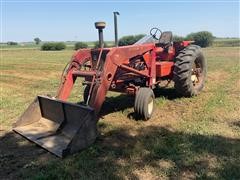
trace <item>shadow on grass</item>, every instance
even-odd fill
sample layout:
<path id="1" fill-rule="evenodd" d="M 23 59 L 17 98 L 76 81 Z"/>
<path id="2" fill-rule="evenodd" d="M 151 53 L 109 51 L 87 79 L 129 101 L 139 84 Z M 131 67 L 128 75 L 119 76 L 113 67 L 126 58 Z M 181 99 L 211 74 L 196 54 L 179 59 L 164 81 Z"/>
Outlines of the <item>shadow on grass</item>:
<path id="1" fill-rule="evenodd" d="M 19 177 L 19 172 L 23 169 L 27 168 L 29 166 L 34 166 L 33 161 L 37 159 L 44 159 L 49 157 L 53 159 L 54 157 L 45 151 L 45 150 L 38 147 L 33 143 L 29 142 L 19 135 L 13 132 L 9 132 L 4 135 L 0 137 L 0 179 L 15 179 L 15 177 Z"/>
<path id="2" fill-rule="evenodd" d="M 154 177 L 184 178 L 197 178 L 204 179 L 208 178 L 223 179 L 240 179 L 240 140 L 227 138 L 220 136 L 210 136 L 171 131 L 166 128 L 149 126 L 139 129 L 134 136 L 128 132 L 132 129 L 115 129 L 107 130 L 106 125 L 101 125 L 99 129 L 102 134 L 92 146 L 87 149 L 63 159 L 59 159 L 39 147 L 36 147 L 33 143 L 29 143 L 21 137 L 11 132 L 0 138 L 1 158 L 0 178 L 4 179 L 8 178 L 13 179 L 21 178 L 50 179 L 124 179 L 124 178 L 137 179 L 144 174 L 146 170 L 150 170 L 150 175 Z"/>
<path id="3" fill-rule="evenodd" d="M 106 99 L 104 103 L 103 104 L 100 114 L 102 116 L 113 113 L 114 112 L 121 112 L 128 108 L 134 107 L 134 103 L 135 97 L 133 96 L 122 94 L 118 95 L 120 96 L 112 97 L 106 97 Z M 174 88 L 158 88 L 154 89 L 155 98 L 161 97 L 165 97 L 166 99 L 173 100 L 179 98 L 180 98 L 177 94 Z M 128 116 L 129 118 L 139 120 L 137 116 L 132 112 L 133 113 L 128 114 Z"/>
<path id="4" fill-rule="evenodd" d="M 170 88 L 158 88 L 154 89 L 154 93 L 156 98 L 161 97 L 161 96 L 164 97 L 169 100 L 173 100 L 181 97 L 177 94 L 177 93 L 175 89 L 172 87 Z"/>
<path id="5" fill-rule="evenodd" d="M 232 126 L 236 126 L 236 127 L 240 128 L 240 121 L 235 121 L 231 123 Z"/>
<path id="6" fill-rule="evenodd" d="M 100 113 L 101 117 L 102 116 L 115 112 L 118 112 L 123 111 L 128 108 L 130 108 L 134 106 L 134 97 L 129 95 L 121 94 L 119 96 L 113 97 L 106 97 L 105 101 L 102 106 Z"/>

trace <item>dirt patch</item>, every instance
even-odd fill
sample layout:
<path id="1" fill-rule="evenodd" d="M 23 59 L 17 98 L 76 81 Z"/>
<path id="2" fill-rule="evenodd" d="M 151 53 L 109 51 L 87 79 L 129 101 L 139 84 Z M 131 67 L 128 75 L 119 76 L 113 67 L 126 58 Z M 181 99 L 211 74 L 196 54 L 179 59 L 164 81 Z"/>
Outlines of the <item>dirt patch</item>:
<path id="1" fill-rule="evenodd" d="M 159 178 L 163 179 L 167 179 L 167 177 L 156 177 L 149 168 L 145 167 L 144 169 L 138 169 L 134 170 L 133 174 L 135 175 L 137 179 L 142 180 L 159 180 Z"/>
<path id="2" fill-rule="evenodd" d="M 186 171 L 181 172 L 179 176 L 178 177 L 179 179 L 184 180 L 191 180 L 196 179 L 196 176 L 194 172 L 193 174 L 193 172 L 189 170 L 184 170 Z"/>
<path id="3" fill-rule="evenodd" d="M 216 71 L 214 72 L 209 72 L 207 76 L 207 81 L 209 83 L 205 86 L 205 90 L 211 90 L 212 88 L 212 86 L 208 86 L 209 84 L 215 86 L 219 85 L 220 84 L 224 81 L 230 77 L 229 73 L 224 71 Z"/>

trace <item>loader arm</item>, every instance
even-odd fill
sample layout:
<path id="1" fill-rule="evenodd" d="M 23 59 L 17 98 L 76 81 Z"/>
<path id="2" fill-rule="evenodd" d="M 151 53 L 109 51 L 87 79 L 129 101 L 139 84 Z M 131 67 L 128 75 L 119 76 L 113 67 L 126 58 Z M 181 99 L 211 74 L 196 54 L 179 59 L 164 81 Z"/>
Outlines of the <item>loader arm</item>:
<path id="1" fill-rule="evenodd" d="M 96 70 L 94 66 L 88 71 L 80 69 L 81 65 L 88 59 L 94 59 L 91 56 L 91 50 L 81 50 L 76 53 L 72 59 L 68 70 L 66 74 L 61 83 L 57 96 L 58 99 L 66 101 L 70 94 L 75 81 L 77 77 L 84 77 L 85 79 L 90 77 L 91 81 L 92 88 L 93 86 L 92 91 L 90 95 L 89 103 L 88 105 L 94 109 L 96 114 L 98 114 L 105 99 L 107 93 L 118 69 L 126 69 L 131 72 L 145 76 L 151 78 L 155 75 L 147 72 L 145 74 L 142 72 L 129 67 L 125 64 L 128 64 L 130 58 L 141 55 L 141 56 L 147 52 L 149 52 L 154 49 L 154 44 L 147 44 L 149 45 L 128 46 L 117 48 L 113 48 L 105 49 L 109 51 L 106 56 L 105 61 L 102 68 L 98 67 Z M 97 57 L 100 61 L 103 60 L 101 57 Z M 100 52 L 98 56 L 101 56 Z M 90 63 L 94 65 L 94 62 Z M 148 72 L 154 72 L 153 70 Z M 98 50 L 101 51 L 101 49 Z"/>
<path id="2" fill-rule="evenodd" d="M 57 92 L 56 98 L 62 100 L 66 101 L 70 95 L 72 89 L 74 84 L 77 77 L 73 75 L 73 71 L 76 70 L 80 69 L 80 68 L 85 61 L 91 57 L 90 49 L 85 49 L 77 51 L 74 55 L 73 54 L 71 61 L 70 59 L 69 65 L 63 73 L 61 79 L 60 85 Z"/>

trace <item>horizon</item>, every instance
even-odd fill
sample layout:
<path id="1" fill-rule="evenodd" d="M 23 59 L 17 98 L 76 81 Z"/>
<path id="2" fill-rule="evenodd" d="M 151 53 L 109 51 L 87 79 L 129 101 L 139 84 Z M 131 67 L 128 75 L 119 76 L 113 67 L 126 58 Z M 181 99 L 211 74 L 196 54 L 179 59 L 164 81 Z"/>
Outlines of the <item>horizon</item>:
<path id="1" fill-rule="evenodd" d="M 149 1 L 150 2 L 142 1 L 137 2 L 131 1 L 119 1 L 115 2 L 99 1 L 71 1 L 67 3 L 65 1 L 34 1 L 1 1 L 1 43 L 12 41 L 17 42 L 32 42 L 35 37 L 39 37 L 43 41 L 89 41 L 98 41 L 98 33 L 94 26 L 94 22 L 101 20 L 106 22 L 107 26 L 104 30 L 104 41 L 114 41 L 113 11 L 117 11 L 121 14 L 118 18 L 118 27 L 119 37 L 138 34 L 148 34 L 151 27 L 158 27 L 163 31 L 171 30 L 174 35 L 183 36 L 193 32 L 204 31 L 208 31 L 218 38 L 239 38 L 239 1 L 208 1 L 203 2 L 195 1 L 171 1 L 167 2 Z"/>
<path id="2" fill-rule="evenodd" d="M 58 40 L 54 41 L 50 41 L 46 40 L 42 41 L 41 39 L 40 45 L 41 43 L 50 42 L 55 42 L 74 43 L 78 42 L 91 43 L 98 42 L 98 40 L 88 41 L 77 41 L 73 40 L 57 41 Z M 28 41 L 10 41 L 0 42 L 0 44 L 7 44 L 9 42 L 16 42 L 20 44 L 22 43 L 25 44 L 29 43 L 34 44 L 35 44 L 35 41 L 34 40 L 30 41 L 32 40 Z M 218 40 L 222 39 L 226 40 L 230 39 L 228 40 L 234 39 L 239 40 L 240 38 L 240 37 L 214 37 L 214 39 Z M 103 42 L 114 43 L 114 39 L 112 40 L 103 40 L 105 41 Z M 121 38 L 120 36 L 119 39 Z"/>

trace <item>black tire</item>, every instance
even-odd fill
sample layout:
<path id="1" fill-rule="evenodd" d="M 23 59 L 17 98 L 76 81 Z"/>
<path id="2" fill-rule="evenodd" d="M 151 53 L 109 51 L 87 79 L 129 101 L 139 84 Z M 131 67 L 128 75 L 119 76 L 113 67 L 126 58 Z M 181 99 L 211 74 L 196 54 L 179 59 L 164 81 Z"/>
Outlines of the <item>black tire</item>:
<path id="1" fill-rule="evenodd" d="M 87 103 L 87 100 L 90 88 L 90 85 L 86 85 L 84 91 L 83 95 L 83 99 L 85 104 Z"/>
<path id="2" fill-rule="evenodd" d="M 138 118 L 146 120 L 150 119 L 153 113 L 154 109 L 154 99 L 155 97 L 152 89 L 144 87 L 142 88 L 140 88 L 136 94 L 135 99 L 134 108 L 135 114 L 136 114 Z"/>
<path id="3" fill-rule="evenodd" d="M 190 45 L 180 51 L 179 55 L 176 57 L 176 61 L 174 66 L 173 75 L 174 86 L 178 94 L 185 97 L 190 97 L 198 94 L 203 88 L 205 83 L 206 75 L 207 71 L 206 62 L 200 47 L 196 45 Z"/>

